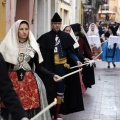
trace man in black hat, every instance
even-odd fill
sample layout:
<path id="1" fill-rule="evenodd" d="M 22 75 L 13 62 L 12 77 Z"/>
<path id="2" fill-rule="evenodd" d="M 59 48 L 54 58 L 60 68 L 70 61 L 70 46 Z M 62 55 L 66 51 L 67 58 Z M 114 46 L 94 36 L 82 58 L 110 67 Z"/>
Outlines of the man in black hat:
<path id="1" fill-rule="evenodd" d="M 71 59 L 73 64 L 74 63 L 78 65 L 82 64 L 81 63 L 75 53 L 73 47 L 74 41 L 70 35 L 60 30 L 62 20 L 57 12 L 56 12 L 51 20 L 52 31 L 51 29 L 51 31 L 44 34 L 37 40 L 40 45 L 40 49 L 44 60 L 43 65 L 45 68 L 61 76 L 65 75 L 66 74 L 68 70 L 66 69 L 70 67 L 68 63 Z M 48 102 L 49 103 L 51 103 L 55 97 L 57 97 L 58 103 L 56 106 L 56 112 L 54 108 L 51 109 L 51 115 L 54 115 L 57 120 L 62 120 L 62 119 L 59 115 L 60 107 L 61 109 L 61 104 L 63 96 L 64 94 L 64 111 L 61 112 L 65 114 L 66 114 L 79 111 L 84 110 L 84 109 L 80 84 L 79 73 L 78 75 L 78 81 L 73 79 L 71 83 L 69 83 L 70 79 L 69 79 L 67 83 L 64 79 L 60 82 L 56 83 L 51 79 L 47 80 L 49 79 L 45 76 L 41 76 L 42 79 L 45 85 L 47 94 Z M 84 61 L 84 58 L 81 53 L 81 60 Z M 67 89 L 70 88 L 69 90 Z M 77 95 L 78 97 L 75 96 Z M 71 84 L 71 88 L 70 86 Z M 69 100 L 69 104 L 68 102 Z"/>
<path id="2" fill-rule="evenodd" d="M 25 117 L 25 113 L 24 109 L 23 109 L 19 99 L 18 99 L 17 95 L 14 90 L 12 85 L 11 81 L 8 76 L 7 67 L 5 62 L 3 58 L 1 52 L 0 55 L 0 96 L 1 100 L 5 103 L 4 104 L 7 108 L 11 114 L 12 116 L 12 120 L 29 120 Z M 2 116 L 4 116 L 3 113 Z M 8 118 L 5 119 L 8 120 Z"/>

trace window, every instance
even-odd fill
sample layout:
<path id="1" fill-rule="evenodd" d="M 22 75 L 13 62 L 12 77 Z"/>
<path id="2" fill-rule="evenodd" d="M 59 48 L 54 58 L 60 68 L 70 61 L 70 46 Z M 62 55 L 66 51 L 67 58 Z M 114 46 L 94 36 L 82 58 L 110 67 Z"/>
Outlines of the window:
<path id="1" fill-rule="evenodd" d="M 102 0 L 103 2 L 103 4 L 108 4 L 109 2 L 109 0 Z"/>
<path id="2" fill-rule="evenodd" d="M 109 10 L 109 6 L 103 5 L 102 8 L 102 10 Z"/>
<path id="3" fill-rule="evenodd" d="M 88 5 L 92 5 L 92 0 L 89 0 L 88 3 Z"/>
<path id="4" fill-rule="evenodd" d="M 63 23 L 66 24 L 67 24 L 68 16 L 68 11 L 66 10 L 64 10 L 64 19 Z"/>
<path id="5" fill-rule="evenodd" d="M 70 3 L 70 0 L 64 0 L 65 2 Z"/>

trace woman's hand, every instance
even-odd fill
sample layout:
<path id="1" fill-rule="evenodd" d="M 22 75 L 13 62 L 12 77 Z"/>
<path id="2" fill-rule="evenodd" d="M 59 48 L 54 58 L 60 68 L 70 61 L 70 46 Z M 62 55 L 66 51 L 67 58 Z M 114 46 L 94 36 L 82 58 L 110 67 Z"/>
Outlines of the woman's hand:
<path id="1" fill-rule="evenodd" d="M 81 65 L 83 64 L 79 61 L 77 61 L 77 65 L 80 70 L 82 67 Z"/>
<path id="2" fill-rule="evenodd" d="M 92 56 L 92 59 L 96 58 L 94 57 L 96 56 Z"/>
<path id="3" fill-rule="evenodd" d="M 25 117 L 20 120 L 29 120 L 29 119 Z"/>
<path id="4" fill-rule="evenodd" d="M 77 65 L 79 66 L 83 64 L 79 61 L 77 61 Z"/>
<path id="5" fill-rule="evenodd" d="M 86 61 L 84 62 L 90 61 L 90 59 L 88 58 L 83 59 Z"/>
<path id="6" fill-rule="evenodd" d="M 54 77 L 53 78 L 55 82 L 58 82 L 62 80 L 62 78 L 58 75 L 54 75 Z"/>

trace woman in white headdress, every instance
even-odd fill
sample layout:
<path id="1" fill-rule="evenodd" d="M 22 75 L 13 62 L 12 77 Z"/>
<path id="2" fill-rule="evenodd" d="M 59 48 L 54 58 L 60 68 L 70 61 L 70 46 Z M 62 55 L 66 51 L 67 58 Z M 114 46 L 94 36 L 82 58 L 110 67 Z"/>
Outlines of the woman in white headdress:
<path id="1" fill-rule="evenodd" d="M 86 34 L 83 27 L 78 23 L 74 23 L 76 24 L 72 24 L 71 26 L 77 38 L 78 42 L 80 46 L 79 47 L 80 52 L 84 55 L 83 56 L 90 60 L 92 60 L 92 53 L 90 47 L 90 46 L 87 39 Z M 95 84 L 94 70 L 93 66 L 84 66 L 83 68 L 82 75 L 83 81 L 86 88 L 91 88 L 91 86 Z"/>
<path id="2" fill-rule="evenodd" d="M 71 36 L 75 42 L 73 46 L 74 48 L 75 49 L 79 49 L 79 44 L 73 31 L 70 25 L 63 25 L 62 30 L 63 31 L 71 35 Z M 87 90 L 86 89 L 82 80 L 82 78 L 81 71 L 79 74 L 81 86 L 82 93 L 83 93 Z"/>
<path id="3" fill-rule="evenodd" d="M 60 77 L 48 71 L 44 68 L 43 68 L 41 64 L 43 61 L 43 59 L 39 49 L 39 47 L 29 27 L 30 27 L 28 22 L 24 20 L 18 20 L 18 21 L 14 23 L 10 30 L 8 32 L 3 41 L 1 42 L 0 47 L 0 51 L 2 54 L 5 60 L 8 64 L 9 70 L 9 76 L 13 84 L 13 86 L 16 92 L 29 119 L 31 118 L 47 106 L 46 90 L 41 80 L 38 75 L 34 72 L 33 67 L 33 65 L 37 68 L 38 72 L 38 73 L 46 75 L 49 77 L 52 77 L 56 82 Z M 8 113 L 7 109 L 2 104 L 2 117 L 7 119 L 8 120 L 12 120 L 12 119 Z M 38 119 L 45 120 L 51 120 L 51 117 L 49 111 L 45 113 Z"/>
<path id="4" fill-rule="evenodd" d="M 83 110 L 82 107 L 83 102 L 82 97 L 82 93 L 84 93 L 86 89 L 83 83 L 81 73 L 77 73 L 73 75 L 68 77 L 65 81 L 65 88 L 64 103 L 63 105 L 64 111 L 67 111 L 67 114 L 70 113 L 76 112 L 77 110 L 77 112 Z M 67 34 L 71 34 L 70 35 L 71 40 L 73 37 L 73 41 L 75 41 L 74 46 L 73 44 L 73 48 L 71 46 L 71 49 L 73 49 L 77 56 L 80 61 L 84 61 L 84 57 L 83 56 L 79 50 L 79 43 L 78 43 L 76 38 L 73 32 L 71 27 L 69 26 L 71 25 L 64 25 L 61 30 L 64 32 L 69 33 Z M 76 64 L 72 61 L 69 60 L 68 62 L 71 66 L 75 66 Z M 78 69 L 79 68 L 75 68 L 73 69 L 69 69 L 68 72 L 73 72 L 73 71 Z M 70 57 L 69 55 L 68 53 L 68 57 Z"/>
<path id="5" fill-rule="evenodd" d="M 115 69 L 116 65 L 115 62 L 120 62 L 120 50 L 118 45 L 116 44 L 118 43 L 114 43 L 113 46 L 114 47 L 109 47 L 109 42 L 110 41 L 114 41 L 114 38 L 117 38 L 113 36 L 115 36 L 119 35 L 119 30 L 118 30 L 116 35 L 116 32 L 113 26 L 109 26 L 108 31 L 108 33 L 107 31 L 105 35 L 108 40 L 109 40 L 108 42 L 104 43 L 102 47 L 102 52 L 103 50 L 102 57 L 102 61 L 104 61 L 108 62 L 108 64 L 107 68 L 111 68 L 110 64 L 111 62 L 113 66 Z"/>
<path id="6" fill-rule="evenodd" d="M 77 40 L 71 27 L 69 26 L 71 25 L 63 25 L 62 30 L 63 31 L 71 35 L 71 36 L 75 42 L 73 46 L 74 48 L 75 49 L 79 47 L 79 44 Z"/>
<path id="7" fill-rule="evenodd" d="M 99 36 L 99 31 L 97 27 L 94 23 L 91 23 L 88 30 L 87 35 L 88 36 L 94 35 Z"/>
<path id="8" fill-rule="evenodd" d="M 89 27 L 89 29 L 87 33 L 87 36 L 98 36 L 99 38 L 97 39 L 99 39 L 98 43 L 100 44 L 100 40 L 99 31 L 97 27 L 94 23 L 91 23 Z M 97 46 L 91 44 L 91 46 L 90 44 L 91 48 L 93 56 L 93 57 L 97 56 L 101 51 L 101 47 L 97 47 Z M 98 58 L 100 58 L 99 56 Z M 96 39 L 95 38 L 95 40 L 96 40 Z"/>

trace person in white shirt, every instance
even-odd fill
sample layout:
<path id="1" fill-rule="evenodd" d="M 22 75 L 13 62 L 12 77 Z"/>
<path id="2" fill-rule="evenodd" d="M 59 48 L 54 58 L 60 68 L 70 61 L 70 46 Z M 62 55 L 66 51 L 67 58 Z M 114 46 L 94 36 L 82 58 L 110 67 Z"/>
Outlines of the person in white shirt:
<path id="1" fill-rule="evenodd" d="M 97 27 L 94 23 L 91 23 L 88 30 L 87 35 L 88 36 L 94 35 L 99 36 L 99 31 Z"/>
<path id="2" fill-rule="evenodd" d="M 101 43 L 100 40 L 99 31 L 97 27 L 94 23 L 91 23 L 89 27 L 89 29 L 87 33 L 87 36 L 98 36 L 99 37 L 99 41 L 97 42 Z M 96 42 L 92 44 L 89 43 L 91 48 L 93 56 L 93 58 L 97 56 L 101 51 L 101 47 L 97 47 L 95 44 Z M 100 56 L 99 55 L 98 59 L 102 58 Z M 96 68 L 96 63 L 95 66 Z M 89 42 L 89 40 L 87 41 Z M 96 39 L 95 38 L 95 40 L 96 40 Z"/>

